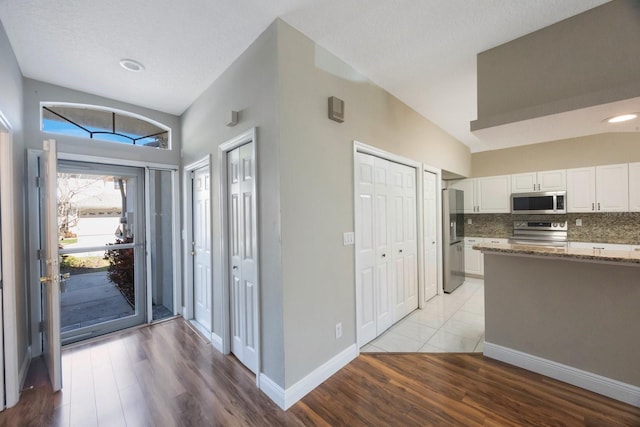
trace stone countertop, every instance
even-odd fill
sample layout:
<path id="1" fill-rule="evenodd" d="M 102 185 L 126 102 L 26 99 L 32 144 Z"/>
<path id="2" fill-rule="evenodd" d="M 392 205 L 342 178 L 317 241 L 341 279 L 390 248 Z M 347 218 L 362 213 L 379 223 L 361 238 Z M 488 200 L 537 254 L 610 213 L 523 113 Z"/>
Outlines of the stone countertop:
<path id="1" fill-rule="evenodd" d="M 640 251 L 626 251 L 574 248 L 565 248 L 538 246 L 518 244 L 499 244 L 484 243 L 474 245 L 472 248 L 484 252 L 539 256 L 580 260 L 636 264 L 640 267 Z"/>

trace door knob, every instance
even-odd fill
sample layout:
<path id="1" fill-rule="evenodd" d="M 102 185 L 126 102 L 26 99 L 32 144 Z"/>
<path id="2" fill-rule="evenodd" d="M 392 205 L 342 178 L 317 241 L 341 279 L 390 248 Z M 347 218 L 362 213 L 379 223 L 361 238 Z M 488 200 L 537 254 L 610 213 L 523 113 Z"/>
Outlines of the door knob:
<path id="1" fill-rule="evenodd" d="M 386 254 L 383 253 L 382 256 L 384 259 L 386 256 Z"/>
<path id="2" fill-rule="evenodd" d="M 238 267 L 237 266 L 233 266 L 232 269 L 234 270 L 238 270 Z"/>
<path id="3" fill-rule="evenodd" d="M 402 253 L 404 251 L 401 249 L 400 248 L 399 253 Z"/>

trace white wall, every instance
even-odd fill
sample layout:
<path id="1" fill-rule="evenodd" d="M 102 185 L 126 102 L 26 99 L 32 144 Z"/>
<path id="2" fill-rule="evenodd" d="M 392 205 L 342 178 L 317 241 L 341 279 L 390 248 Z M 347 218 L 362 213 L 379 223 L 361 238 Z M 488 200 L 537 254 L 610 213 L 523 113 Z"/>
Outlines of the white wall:
<path id="1" fill-rule="evenodd" d="M 14 54 L 3 27 L 0 23 L 0 84 L 1 89 L 0 102 L 0 110 L 8 121 L 13 133 L 13 154 L 14 182 L 17 186 L 14 192 L 13 208 L 15 220 L 14 227 L 16 239 L 13 243 L 16 266 L 16 282 L 10 286 L 15 286 L 18 348 L 18 362 L 22 363 L 28 355 L 28 322 L 26 278 L 26 264 L 24 254 L 24 223 L 23 219 L 25 214 L 22 183 L 24 183 L 25 168 L 24 151 L 22 76 Z"/>
<path id="2" fill-rule="evenodd" d="M 220 228 L 220 182 L 218 168 L 218 146 L 223 143 L 253 127 L 257 127 L 257 154 L 259 250 L 261 268 L 260 275 L 262 318 L 262 370 L 267 376 L 280 385 L 284 384 L 281 270 L 279 171 L 279 123 L 277 87 L 276 25 L 271 25 L 194 103 L 182 116 L 183 164 L 189 164 L 211 154 L 213 158 L 211 181 L 213 192 L 212 207 L 213 263 L 214 279 L 213 332 L 223 337 L 222 312 L 222 288 L 220 240 L 223 234 Z M 225 117 L 231 110 L 240 111 L 239 124 L 234 127 L 225 127 Z"/>
<path id="3" fill-rule="evenodd" d="M 291 386 L 337 354 L 356 342 L 355 305 L 354 246 L 342 246 L 342 232 L 354 230 L 353 164 L 353 139 L 393 153 L 464 175 L 470 173 L 471 159 L 469 149 L 394 97 L 369 81 L 352 68 L 282 21 L 278 21 L 278 55 L 281 120 L 280 158 L 282 230 L 282 273 L 283 277 L 285 358 L 285 388 Z M 327 119 L 327 100 L 331 95 L 345 100 L 345 122 L 339 123 Z M 342 321 L 343 337 L 335 340 L 335 324 Z"/>

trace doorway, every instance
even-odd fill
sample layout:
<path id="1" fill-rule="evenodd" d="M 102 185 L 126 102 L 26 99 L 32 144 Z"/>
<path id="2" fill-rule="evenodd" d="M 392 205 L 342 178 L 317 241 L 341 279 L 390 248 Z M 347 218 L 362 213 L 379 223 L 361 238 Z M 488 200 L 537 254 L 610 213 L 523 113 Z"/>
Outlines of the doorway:
<path id="1" fill-rule="evenodd" d="M 62 275 L 60 300 L 61 306 L 61 333 L 62 345 L 134 326 L 144 323 L 146 318 L 145 257 L 144 169 L 132 167 L 58 160 L 57 187 L 58 227 L 60 271 Z"/>

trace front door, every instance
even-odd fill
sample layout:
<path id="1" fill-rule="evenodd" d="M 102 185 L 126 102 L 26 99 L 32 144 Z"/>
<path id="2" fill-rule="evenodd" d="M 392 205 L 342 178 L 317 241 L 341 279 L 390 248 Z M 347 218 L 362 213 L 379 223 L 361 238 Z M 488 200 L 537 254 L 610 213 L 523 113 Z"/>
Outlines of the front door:
<path id="1" fill-rule="evenodd" d="M 212 301 L 211 246 L 211 227 L 210 186 L 210 172 L 208 166 L 194 171 L 192 180 L 193 202 L 193 232 L 192 241 L 194 305 L 194 318 L 210 334 L 211 330 L 212 313 L 211 311 Z"/>
<path id="2" fill-rule="evenodd" d="M 60 258 L 60 265 L 64 280 L 60 296 L 61 336 L 63 344 L 74 342 L 144 323 L 146 319 L 145 271 L 144 169 L 140 168 L 59 160 L 57 186 L 56 251 Z"/>
<path id="3" fill-rule="evenodd" d="M 58 246 L 58 217 L 56 196 L 57 192 L 57 152 L 55 140 L 46 140 L 43 145 L 44 187 L 43 218 L 42 223 L 44 239 L 43 246 L 44 257 L 42 268 L 44 275 L 40 280 L 42 284 L 43 353 L 53 391 L 62 389 L 62 382 L 60 324 L 60 276 Z"/>
<path id="4" fill-rule="evenodd" d="M 232 150 L 227 155 L 229 232 L 230 288 L 231 299 L 230 303 L 231 333 L 231 351 L 249 369 L 256 373 L 258 363 L 257 349 L 258 335 L 258 315 L 257 267 L 256 262 L 257 246 L 255 178 L 255 161 L 253 151 L 253 141 Z"/>

